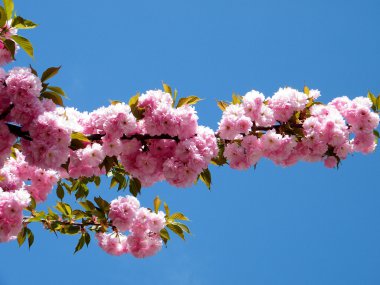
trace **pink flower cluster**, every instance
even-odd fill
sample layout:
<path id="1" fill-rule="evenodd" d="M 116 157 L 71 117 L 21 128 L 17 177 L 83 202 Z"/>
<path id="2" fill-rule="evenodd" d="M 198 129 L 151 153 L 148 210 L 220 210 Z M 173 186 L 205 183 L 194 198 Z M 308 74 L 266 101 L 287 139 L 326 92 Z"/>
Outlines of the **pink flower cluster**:
<path id="1" fill-rule="evenodd" d="M 226 141 L 224 155 L 229 161 L 231 167 L 237 169 L 245 169 L 257 163 L 261 157 L 265 157 L 282 166 L 289 166 L 301 160 L 306 161 L 319 161 L 324 160 L 326 167 L 334 167 L 349 154 L 355 151 L 365 153 L 372 152 L 376 146 L 373 130 L 379 125 L 379 115 L 371 111 L 371 101 L 367 98 L 359 97 L 351 101 L 346 97 L 337 98 L 327 105 L 315 104 L 310 107 L 308 112 L 305 111 L 308 103 L 320 95 L 318 90 L 311 90 L 308 95 L 289 88 L 281 88 L 273 97 L 265 100 L 264 95 L 256 91 L 252 91 L 243 96 L 241 104 L 229 105 L 223 113 L 219 126 L 219 136 Z M 287 121 L 298 111 L 308 114 L 298 125 L 293 121 L 294 127 L 285 131 Z"/>
<path id="2" fill-rule="evenodd" d="M 0 170 L 0 176 L 3 178 L 0 181 L 0 187 L 5 191 L 15 191 L 19 189 L 24 189 L 38 202 L 42 202 L 46 200 L 47 196 L 51 191 L 59 179 L 59 175 L 56 171 L 43 169 L 29 164 L 25 160 L 25 156 L 20 152 L 16 150 L 16 158 L 8 158 L 3 166 Z"/>
<path id="3" fill-rule="evenodd" d="M 9 121 L 22 125 L 26 130 L 36 118 L 45 111 L 43 104 L 38 98 L 42 89 L 42 85 L 40 79 L 32 73 L 29 68 L 22 68 L 16 67 L 9 72 L 5 80 L 7 91 L 5 95 L 9 97 L 11 103 L 13 103 L 14 107 L 11 111 Z"/>
<path id="4" fill-rule="evenodd" d="M 43 114 L 39 115 L 35 121 L 33 121 L 29 127 L 29 131 L 32 141 L 22 140 L 22 145 L 23 151 L 27 159 L 31 164 L 48 169 L 50 168 L 57 169 L 68 160 L 69 152 L 69 147 L 71 140 L 71 131 L 67 126 L 63 117 L 55 115 L 53 112 L 44 112 Z"/>
<path id="5" fill-rule="evenodd" d="M 21 126 L 23 131 L 28 131 L 32 140 L 32 142 L 22 138 L 23 151 L 26 155 L 26 159 L 31 163 L 37 166 L 48 169 L 49 168 L 57 169 L 68 160 L 71 130 L 66 124 L 64 114 L 60 115 L 55 111 L 56 107 L 52 100 L 44 99 L 40 100 L 40 93 L 42 89 L 42 84 L 39 78 L 33 74 L 29 68 L 20 68 L 16 67 L 7 73 L 0 68 L 0 82 L 2 82 L 0 89 L 0 115 L 6 116 L 0 122 L 0 165 L 2 164 L 5 155 L 10 153 L 10 148 L 16 138 L 8 131 L 4 123 L 9 122 Z"/>
<path id="6" fill-rule="evenodd" d="M 78 131 L 88 135 L 99 134 L 103 136 L 100 143 L 88 143 L 85 148 L 70 152 L 69 176 L 76 178 L 82 176 L 88 176 L 104 174 L 104 170 L 99 169 L 99 164 L 101 164 L 106 156 L 118 156 L 122 150 L 122 146 L 121 137 L 130 135 L 136 133 L 138 129 L 136 119 L 133 115 L 129 106 L 123 103 L 119 103 L 106 107 L 102 107 L 90 113 L 81 113 L 71 108 L 66 108 L 68 112 L 65 112 L 69 124 L 74 131 Z"/>
<path id="7" fill-rule="evenodd" d="M 69 161 L 68 176 L 75 178 L 86 176 L 99 175 L 104 174 L 104 169 L 98 168 L 106 156 L 119 158 L 128 173 L 142 181 L 144 187 L 165 179 L 173 185 L 182 187 L 187 186 L 194 182 L 199 174 L 207 167 L 212 157 L 216 155 L 218 150 L 215 136 L 211 129 L 198 125 L 198 118 L 193 107 L 186 105 L 176 108 L 172 108 L 173 102 L 171 95 L 160 90 L 148 91 L 138 99 L 138 108 L 143 111 L 143 118 L 138 121 L 132 113 L 130 106 L 123 103 L 113 104 L 107 107 L 102 107 L 90 113 L 85 112 L 81 113 L 72 108 L 57 108 L 47 102 L 38 99 L 41 88 L 41 83 L 38 78 L 31 73 L 29 69 L 16 68 L 3 78 L 7 86 L 4 98 L 15 106 L 6 120 L 22 125 L 23 129 L 28 131 L 32 140 L 22 139 L 22 148 L 28 162 L 41 168 L 61 171 L 61 165 Z M 75 150 L 69 150 L 72 132 L 81 132 L 86 135 L 101 135 L 101 140 L 93 142 L 86 142 L 84 148 Z M 6 127 L 2 126 L 0 130 L 0 135 L 3 139 L 0 148 L 2 157 L 6 157 L 14 140 L 14 136 L 9 133 Z M 133 135 L 140 136 L 147 136 L 147 139 L 133 139 Z M 163 135 L 170 138 L 158 138 Z M 25 111 L 21 112 L 18 106 Z"/>
<path id="8" fill-rule="evenodd" d="M 3 120 L 0 120 L 0 166 L 4 161 L 5 155 L 9 155 L 11 146 L 15 140 L 15 136 L 8 131 L 5 125 L 6 122 L 11 122 L 17 124 L 22 125 L 25 130 L 37 119 L 37 117 L 45 111 L 46 102 L 38 99 L 42 86 L 39 78 L 33 74 L 29 68 L 14 68 L 7 73 L 2 69 L 0 69 L 0 113 L 3 117 Z M 11 104 L 14 106 L 10 109 Z"/>
<path id="9" fill-rule="evenodd" d="M 140 180 L 143 186 L 148 186 L 158 181 L 166 179 L 170 184 L 182 187 L 187 186 L 194 182 L 199 174 L 207 167 L 212 157 L 216 155 L 218 150 L 215 135 L 211 129 L 197 125 L 198 118 L 193 107 L 186 105 L 176 109 L 172 107 L 173 100 L 169 94 L 158 90 L 154 90 L 142 95 L 138 101 L 138 106 L 143 112 L 143 118 L 138 121 L 133 115 L 129 106 L 122 103 L 111 105 L 107 108 L 103 107 L 90 113 L 81 113 L 70 109 L 65 114 L 70 125 L 75 125 L 75 121 L 81 127 L 70 127 L 87 135 L 97 134 L 102 135 L 101 141 L 87 145 L 84 149 L 75 150 L 70 152 L 69 176 L 74 177 L 98 175 L 104 173 L 98 167 L 106 156 L 114 156 L 119 159 L 128 173 Z M 133 136 L 147 136 L 147 139 L 138 139 Z M 158 138 L 162 135 L 170 138 Z M 57 109 L 60 114 L 65 113 Z"/>
<path id="10" fill-rule="evenodd" d="M 88 114 L 84 112 L 78 123 L 83 127 L 83 133 L 88 134 L 106 134 L 104 139 L 110 141 L 121 138 L 124 135 L 128 135 L 132 134 L 136 132 L 137 124 L 136 119 L 131 112 L 130 106 L 123 103 L 116 103 L 118 104 L 111 105 L 107 107 L 102 107 Z"/>
<path id="11" fill-rule="evenodd" d="M 69 176 L 74 178 L 78 178 L 82 176 L 89 177 L 95 175 L 99 175 L 106 174 L 104 170 L 100 169 L 99 164 L 101 164 L 105 157 L 104 151 L 101 145 L 97 143 L 92 144 L 88 144 L 85 148 L 70 152 Z"/>
<path id="12" fill-rule="evenodd" d="M 210 161 L 217 153 L 217 145 L 213 130 L 199 125 L 196 136 L 181 141 L 177 143 L 173 140 L 157 140 L 153 139 L 149 140 L 147 146 L 143 147 L 142 143 L 136 139 L 128 141 L 123 141 L 123 150 L 120 156 L 122 163 L 126 170 L 141 181 L 143 185 L 147 186 L 161 180 L 166 179 L 169 183 L 178 187 L 184 187 L 189 185 L 195 181 L 200 172 L 207 167 Z"/>
<path id="13" fill-rule="evenodd" d="M 13 192 L 5 192 L 0 186 L 0 242 L 5 242 L 16 239 L 17 235 L 22 228 L 23 214 L 23 208 L 27 206 L 30 202 L 30 196 L 28 192 L 23 189 L 17 190 Z"/>
<path id="14" fill-rule="evenodd" d="M 165 226 L 166 220 L 163 212 L 160 211 L 157 213 L 152 212 L 146 208 L 140 207 L 140 203 L 135 197 L 127 195 L 126 197 L 120 197 L 112 201 L 110 205 L 109 217 L 112 221 L 112 225 L 122 232 L 128 231 L 131 233 L 127 236 L 121 233 L 98 233 L 97 236 L 99 246 L 108 253 L 114 255 L 119 255 L 127 253 L 130 253 L 134 256 L 140 258 L 151 256 L 158 252 L 162 246 L 162 241 L 160 237 L 160 232 Z"/>
<path id="15" fill-rule="evenodd" d="M 372 102 L 368 99 L 370 98 L 360 97 L 351 100 L 345 96 L 334 99 L 330 104 L 336 108 L 340 112 L 347 122 L 349 126 L 349 131 L 353 133 L 355 136 L 351 144 L 353 144 L 353 150 L 359 152 L 368 153 L 373 152 L 376 146 L 373 130 L 376 129 L 379 123 L 379 115 L 371 111 Z"/>
<path id="16" fill-rule="evenodd" d="M 212 157 L 216 155 L 218 150 L 215 136 L 212 130 L 206 127 L 198 126 L 197 122 L 198 118 L 193 107 L 186 105 L 176 108 L 172 108 L 173 102 L 171 95 L 160 90 L 154 91 L 149 91 L 141 96 L 138 102 L 138 106 L 144 110 L 144 117 L 139 123 L 143 134 L 148 134 L 152 136 L 167 135 L 178 138 L 179 143 L 172 139 L 150 139 L 145 146 L 140 141 L 134 140 L 122 141 L 123 149 L 120 156 L 121 161 L 126 170 L 141 181 L 143 186 L 148 186 L 158 181 L 165 179 L 171 184 L 181 188 L 189 185 L 195 181 L 197 177 L 208 165 Z"/>
<path id="17" fill-rule="evenodd" d="M 166 134 L 173 137 L 178 136 L 181 140 L 192 137 L 196 134 L 198 123 L 198 117 L 194 108 L 188 105 L 184 105 L 178 108 L 172 108 L 173 102 L 171 95 L 160 90 L 149 90 L 139 98 L 138 107 L 144 109 L 144 117 L 142 121 L 142 127 L 145 132 L 151 135 L 157 135 Z"/>
<path id="18" fill-rule="evenodd" d="M 274 119 L 277 121 L 284 122 L 288 121 L 295 111 L 299 111 L 303 109 L 308 102 L 308 95 L 305 94 L 289 87 L 284 88 L 280 88 L 272 97 L 268 99 L 268 104 L 272 111 L 274 115 Z"/>

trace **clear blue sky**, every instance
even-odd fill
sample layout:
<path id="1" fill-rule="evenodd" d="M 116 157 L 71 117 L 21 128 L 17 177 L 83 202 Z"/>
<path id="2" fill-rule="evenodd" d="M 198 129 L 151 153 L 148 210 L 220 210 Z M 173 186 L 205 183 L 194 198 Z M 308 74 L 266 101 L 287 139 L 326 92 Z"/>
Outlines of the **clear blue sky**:
<path id="1" fill-rule="evenodd" d="M 215 103 L 216 99 L 228 100 L 233 91 L 242 94 L 252 89 L 260 90 L 269 96 L 281 86 L 302 88 L 304 84 L 322 91 L 321 101 L 327 102 L 334 97 L 344 95 L 351 97 L 365 95 L 369 89 L 380 94 L 379 68 L 380 64 L 380 1 L 344 1 L 216 0 L 168 1 L 164 0 L 118 1 L 15 1 L 18 14 L 41 24 L 38 29 L 24 34 L 33 41 L 36 50 L 34 62 L 21 53 L 16 64 L 25 66 L 30 63 L 40 70 L 53 65 L 63 65 L 62 72 L 54 81 L 66 90 L 71 99 L 65 103 L 88 111 L 108 103 L 109 99 L 128 100 L 129 96 L 137 92 L 161 87 L 162 80 L 179 89 L 180 95 L 196 95 L 205 99 L 197 105 L 201 123 L 216 128 L 221 114 Z M 164 183 L 143 190 L 142 203 L 149 207 L 157 194 L 175 210 L 183 211 L 190 217 L 193 234 L 185 243 L 176 238 L 154 258 L 140 260 L 128 256 L 114 257 L 106 255 L 94 244 L 73 256 L 76 239 L 64 236 L 56 237 L 37 226 L 33 228 L 36 236 L 35 244 L 29 252 L 26 247 L 19 249 L 17 243 L 0 244 L 0 285 L 33 284 L 96 284 L 118 282 L 122 284 L 182 284 L 186 285 L 221 284 L 248 284 L 335 285 L 380 284 L 380 222 L 379 151 L 369 156 L 357 154 L 343 162 L 340 170 L 327 170 L 319 163 L 312 164 L 302 163 L 290 168 L 282 168 L 263 160 L 256 169 L 240 172 L 226 168 L 212 168 L 214 185 L 209 193 L 203 185 L 179 190 Z M 118 195 L 104 184 L 94 192 L 110 198 Z"/>

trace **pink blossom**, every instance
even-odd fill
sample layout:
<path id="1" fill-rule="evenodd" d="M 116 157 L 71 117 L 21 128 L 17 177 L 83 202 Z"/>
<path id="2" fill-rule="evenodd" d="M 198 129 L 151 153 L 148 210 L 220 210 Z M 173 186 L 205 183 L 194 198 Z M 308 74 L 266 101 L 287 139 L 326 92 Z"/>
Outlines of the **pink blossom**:
<path id="1" fill-rule="evenodd" d="M 113 233 L 108 233 L 110 234 L 102 233 L 98 233 L 97 232 L 96 237 L 98 241 L 98 245 L 106 252 L 111 255 L 119 256 L 123 254 L 125 254 L 129 252 L 128 247 L 127 237 L 125 235 L 118 233 L 119 234 Z"/>
<path id="2" fill-rule="evenodd" d="M 247 116 L 253 121 L 257 121 L 260 117 L 263 104 L 265 98 L 263 94 L 257 91 L 253 90 L 244 95 L 242 99 L 245 113 L 246 117 Z"/>
<path id="3" fill-rule="evenodd" d="M 35 97 L 35 98 L 39 96 L 42 89 L 42 85 L 40 79 L 32 73 L 29 68 L 24 68 L 14 67 L 8 74 L 6 81 L 7 89 L 9 93 L 12 97 L 12 100 L 14 103 Z"/>
<path id="4" fill-rule="evenodd" d="M 153 255 L 157 253 L 162 247 L 162 241 L 159 235 L 152 233 L 150 234 L 146 234 L 145 236 L 141 236 L 129 235 L 127 239 L 128 247 L 129 251 L 134 257 L 141 258 L 148 257 Z"/>
<path id="5" fill-rule="evenodd" d="M 338 162 L 336 158 L 333 156 L 328 156 L 324 161 L 324 165 L 328 168 L 332 168 L 336 167 Z"/>
<path id="6" fill-rule="evenodd" d="M 43 168 L 49 168 L 56 169 L 58 168 L 67 161 L 69 153 L 69 147 L 71 139 L 71 131 L 67 127 L 63 118 L 51 112 L 45 112 L 36 119 L 30 126 L 29 131 L 32 141 L 22 140 L 23 150 L 28 161 L 30 163 Z"/>
<path id="7" fill-rule="evenodd" d="M 46 200 L 48 194 L 50 193 L 54 186 L 57 182 L 59 178 L 59 176 L 57 172 L 52 170 L 46 170 L 37 168 L 30 176 L 29 179 L 31 180 L 31 184 L 26 186 L 26 189 L 36 201 L 37 202 L 42 202 Z"/>
<path id="8" fill-rule="evenodd" d="M 150 90 L 140 96 L 138 100 L 138 105 L 139 107 L 144 109 L 145 111 L 145 115 L 149 115 L 152 111 L 158 108 L 158 107 L 169 108 L 172 106 L 173 102 L 172 98 L 170 94 L 162 91 L 163 90 Z"/>
<path id="9" fill-rule="evenodd" d="M 219 129 L 220 137 L 224 139 L 232 140 L 243 134 L 248 134 L 253 124 L 250 118 L 245 115 L 245 111 L 242 105 L 238 104 L 239 105 L 229 105 L 223 113 L 222 119 L 219 123 Z"/>
<path id="10" fill-rule="evenodd" d="M 22 228 L 23 214 L 22 215 L 23 208 L 27 206 L 30 202 L 30 197 L 28 193 L 23 189 L 17 190 L 13 192 L 4 192 L 2 188 L 0 188 L 0 242 L 5 242 L 16 239 L 17 234 L 19 233 Z"/>
<path id="11" fill-rule="evenodd" d="M 118 197 L 118 199 L 113 200 L 110 204 L 109 218 L 112 220 L 112 224 L 117 227 L 121 231 L 126 231 L 130 229 L 133 221 L 135 219 L 136 213 L 140 206 L 139 201 L 135 197 L 131 196 L 127 196 L 125 197 Z"/>
<path id="12" fill-rule="evenodd" d="M 274 115 L 275 119 L 282 122 L 286 122 L 292 115 L 296 111 L 302 110 L 306 105 L 308 101 L 307 95 L 303 93 L 289 87 L 281 88 L 270 98 L 269 103 L 270 108 L 274 111 Z"/>

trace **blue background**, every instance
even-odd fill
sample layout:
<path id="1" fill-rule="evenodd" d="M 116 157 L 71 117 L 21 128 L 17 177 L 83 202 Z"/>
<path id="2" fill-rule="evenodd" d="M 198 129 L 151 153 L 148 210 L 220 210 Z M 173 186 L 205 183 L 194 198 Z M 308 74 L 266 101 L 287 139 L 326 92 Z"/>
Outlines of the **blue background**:
<path id="1" fill-rule="evenodd" d="M 30 63 L 40 71 L 50 66 L 63 64 L 62 72 L 51 82 L 63 87 L 71 98 L 65 104 L 89 111 L 108 103 L 109 99 L 126 100 L 138 91 L 160 88 L 163 80 L 178 89 L 181 96 L 196 95 L 205 99 L 197 105 L 201 123 L 216 129 L 221 113 L 216 104 L 216 99 L 229 100 L 233 91 L 243 94 L 252 89 L 260 90 L 270 97 L 279 87 L 290 86 L 301 89 L 304 84 L 322 91 L 321 101 L 326 102 L 337 96 L 365 96 L 368 90 L 379 93 L 380 39 L 379 11 L 380 2 L 375 0 L 349 1 L 282 1 L 278 0 L 192 1 L 143 0 L 137 1 L 19 1 L 15 2 L 18 14 L 39 23 L 38 29 L 20 33 L 31 39 L 36 49 L 34 61 L 19 51 L 17 65 L 25 66 Z M 186 189 L 176 189 L 163 182 L 144 190 L 141 199 L 143 205 L 151 207 L 153 198 L 158 195 L 167 202 L 173 211 L 181 211 L 191 218 L 189 225 L 193 233 L 185 242 L 175 238 L 155 257 L 139 260 L 130 256 L 116 257 L 108 256 L 92 242 L 90 247 L 73 256 L 77 238 L 62 236 L 57 238 L 37 225 L 33 228 L 37 239 L 30 252 L 25 246 L 18 250 L 17 242 L 1 244 L 0 284 L 68 284 L 116 282 L 120 284 L 332 284 L 380 284 L 380 232 L 379 151 L 371 155 L 356 154 L 344 161 L 339 170 L 325 169 L 321 163 L 301 163 L 290 168 L 281 168 L 268 161 L 262 160 L 256 170 L 241 171 L 212 167 L 213 183 L 211 193 L 202 184 Z M 107 181 L 93 192 L 111 199 L 119 194 L 109 189 Z M 53 205 L 54 193 L 48 202 Z"/>

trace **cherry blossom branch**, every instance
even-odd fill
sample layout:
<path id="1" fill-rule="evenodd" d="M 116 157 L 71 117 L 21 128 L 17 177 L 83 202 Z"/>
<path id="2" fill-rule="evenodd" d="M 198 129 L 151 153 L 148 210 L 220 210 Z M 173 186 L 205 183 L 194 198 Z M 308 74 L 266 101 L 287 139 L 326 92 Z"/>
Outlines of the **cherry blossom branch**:
<path id="1" fill-rule="evenodd" d="M 128 136 L 124 135 L 121 138 L 121 140 L 129 140 L 136 139 L 140 141 L 143 141 L 151 139 L 169 139 L 174 140 L 177 142 L 179 142 L 180 141 L 178 137 L 179 136 L 172 136 L 165 134 L 160 135 L 138 134 Z M 102 140 L 100 139 L 106 135 L 104 134 L 93 134 L 85 136 L 90 140 L 93 141 L 97 141 Z"/>
<path id="2" fill-rule="evenodd" d="M 23 218 L 23 222 L 24 224 L 28 224 L 32 222 L 40 222 L 44 224 L 48 224 L 55 223 L 65 226 L 70 225 L 74 226 L 78 226 L 82 228 L 88 226 L 102 226 L 105 224 L 98 223 L 94 221 L 84 221 L 81 223 L 74 222 L 72 221 L 50 220 L 42 219 L 37 221 L 35 220 L 31 220 L 35 217 L 32 216 L 28 216 L 30 217 L 25 217 Z M 112 224 L 108 224 L 106 225 L 112 227 Z"/>

